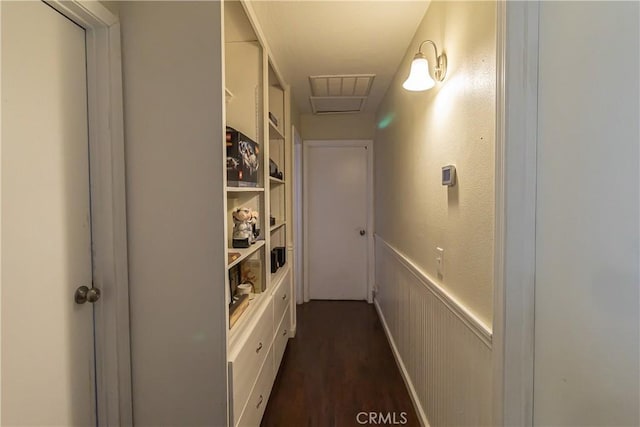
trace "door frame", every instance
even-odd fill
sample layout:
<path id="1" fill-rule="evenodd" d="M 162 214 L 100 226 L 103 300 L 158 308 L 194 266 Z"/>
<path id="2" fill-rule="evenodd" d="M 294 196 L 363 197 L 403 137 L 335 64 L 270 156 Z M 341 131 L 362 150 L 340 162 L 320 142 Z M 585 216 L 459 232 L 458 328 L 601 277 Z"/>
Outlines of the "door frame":
<path id="1" fill-rule="evenodd" d="M 494 275 L 495 279 L 492 352 L 493 390 L 493 425 L 533 426 L 535 277 L 537 154 L 538 52 L 539 43 L 538 22 L 540 2 L 528 2 L 497 2 L 496 67 L 497 75 L 496 114 Z"/>
<path id="2" fill-rule="evenodd" d="M 367 150 L 367 208 L 368 212 L 366 221 L 367 241 L 367 289 L 366 294 L 368 303 L 373 303 L 373 295 L 375 271 L 374 246 L 374 204 L 373 185 L 374 181 L 373 174 L 373 140 L 306 140 L 302 142 L 303 150 L 303 165 L 302 169 L 303 179 L 303 195 L 302 199 L 303 203 L 303 298 L 304 303 L 310 300 L 310 293 L 308 271 L 309 271 L 308 230 L 308 198 L 304 195 L 308 194 L 308 155 L 309 151 L 306 147 L 365 147 Z"/>
<path id="3" fill-rule="evenodd" d="M 294 124 L 290 127 L 292 131 L 291 135 L 293 158 L 293 171 L 292 169 L 293 181 L 292 211 L 294 246 L 294 282 L 296 297 L 296 304 L 301 304 L 304 302 L 303 279 L 303 211 L 302 202 L 303 198 L 302 187 L 303 182 L 302 165 L 302 138 Z"/>
<path id="4" fill-rule="evenodd" d="M 99 303 L 94 305 L 97 396 L 97 420 L 99 425 L 112 425 L 129 426 L 133 425 L 132 414 L 131 361 L 130 346 L 126 203 L 121 48 L 119 18 L 98 2 L 45 0 L 47 4 L 83 28 L 86 35 L 90 181 L 92 221 L 93 284 L 104 292 Z"/>

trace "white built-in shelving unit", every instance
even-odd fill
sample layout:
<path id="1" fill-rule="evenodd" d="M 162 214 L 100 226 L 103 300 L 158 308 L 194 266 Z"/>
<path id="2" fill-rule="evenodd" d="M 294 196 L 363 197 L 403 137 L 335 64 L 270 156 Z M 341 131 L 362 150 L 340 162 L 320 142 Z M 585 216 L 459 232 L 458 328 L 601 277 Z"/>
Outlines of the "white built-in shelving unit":
<path id="1" fill-rule="evenodd" d="M 237 187 L 226 184 L 226 208 L 227 216 L 226 239 L 227 276 L 225 280 L 228 306 L 236 291 L 233 285 L 250 279 L 255 292 L 250 295 L 248 304 L 227 331 L 227 356 L 229 367 L 229 426 L 259 425 L 288 340 L 295 332 L 295 302 L 292 267 L 292 228 L 287 218 L 291 202 L 291 183 L 290 170 L 292 145 L 289 133 L 289 88 L 282 79 L 249 2 L 224 1 L 225 55 L 225 108 L 226 124 L 258 143 L 260 171 L 256 187 Z M 232 212 L 239 207 L 247 207 L 258 212 L 260 234 L 255 243 L 248 248 L 232 248 L 233 225 Z M 286 257 L 286 263 L 272 273 L 272 251 L 282 247 Z M 270 158 L 284 175 L 278 179 L 269 175 Z M 240 254 L 234 259 L 228 259 L 231 253 Z M 276 219 L 273 225 L 269 217 Z"/>

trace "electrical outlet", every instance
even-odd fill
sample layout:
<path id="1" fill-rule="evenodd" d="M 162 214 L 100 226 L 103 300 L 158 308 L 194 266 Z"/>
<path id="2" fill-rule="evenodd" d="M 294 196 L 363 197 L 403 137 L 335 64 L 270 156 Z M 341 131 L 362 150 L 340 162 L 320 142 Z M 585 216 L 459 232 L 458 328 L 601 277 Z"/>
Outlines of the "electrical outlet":
<path id="1" fill-rule="evenodd" d="M 444 275 L 444 249 L 440 247 L 436 247 L 436 256 L 437 270 L 437 274 L 439 279 L 443 279 Z"/>

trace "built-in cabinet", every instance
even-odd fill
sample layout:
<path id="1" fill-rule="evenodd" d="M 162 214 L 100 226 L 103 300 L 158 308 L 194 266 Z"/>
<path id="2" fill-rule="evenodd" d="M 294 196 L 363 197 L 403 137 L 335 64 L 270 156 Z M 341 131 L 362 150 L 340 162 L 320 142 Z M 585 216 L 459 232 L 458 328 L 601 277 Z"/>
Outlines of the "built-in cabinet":
<path id="1" fill-rule="evenodd" d="M 234 426 L 259 426 L 289 338 L 295 334 L 292 330 L 295 308 L 291 252 L 292 245 L 291 226 L 288 216 L 291 200 L 291 176 L 286 166 L 290 165 L 291 143 L 289 132 L 289 89 L 282 79 L 249 5 L 244 2 L 224 1 L 225 51 L 225 112 L 227 131 L 232 128 L 257 145 L 250 155 L 255 155 L 259 166 L 255 182 L 238 182 L 228 178 L 226 184 L 226 248 L 227 274 L 225 278 L 228 313 L 227 355 L 228 363 L 229 425 Z M 255 241 L 246 248 L 234 247 L 234 227 L 233 212 L 239 208 L 245 208 L 254 213 Z M 237 161 L 230 158 L 227 162 L 227 169 L 237 167 Z M 231 138 L 227 135 L 223 149 L 226 157 Z M 239 295 L 245 291 L 248 283 L 252 291 L 246 296 Z"/>

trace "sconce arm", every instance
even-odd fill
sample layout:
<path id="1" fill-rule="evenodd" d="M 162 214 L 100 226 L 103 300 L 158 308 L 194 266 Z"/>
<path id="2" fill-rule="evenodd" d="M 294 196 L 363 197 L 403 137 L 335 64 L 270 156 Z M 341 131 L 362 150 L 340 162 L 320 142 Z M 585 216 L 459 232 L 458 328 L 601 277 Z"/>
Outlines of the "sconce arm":
<path id="1" fill-rule="evenodd" d="M 425 44 L 430 44 L 433 46 L 435 53 L 436 60 L 439 57 L 436 45 L 432 40 L 426 40 L 422 42 L 421 43 L 419 47 L 419 53 L 422 53 L 422 49 Z"/>
<path id="2" fill-rule="evenodd" d="M 422 49 L 425 44 L 429 44 L 433 46 L 436 58 L 435 73 L 436 80 L 443 81 L 445 77 L 447 70 L 447 55 L 443 52 L 440 56 L 435 43 L 431 40 L 425 40 L 420 43 L 418 52 L 415 57 L 424 57 L 424 52 L 423 54 Z"/>

